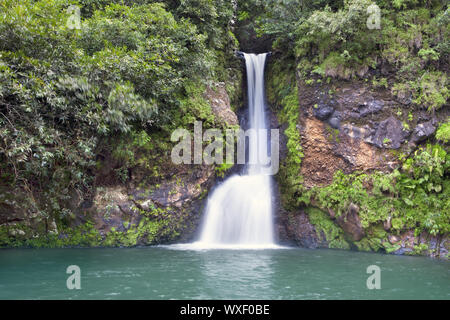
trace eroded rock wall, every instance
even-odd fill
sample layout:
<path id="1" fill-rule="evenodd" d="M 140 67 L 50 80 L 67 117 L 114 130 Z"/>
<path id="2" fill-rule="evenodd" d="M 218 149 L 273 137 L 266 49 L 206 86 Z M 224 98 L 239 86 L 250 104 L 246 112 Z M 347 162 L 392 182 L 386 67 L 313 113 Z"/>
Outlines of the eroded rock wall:
<path id="1" fill-rule="evenodd" d="M 392 94 L 389 88 L 375 87 L 361 79 L 345 80 L 302 79 L 297 76 L 296 81 L 298 101 L 298 116 L 296 127 L 301 137 L 301 165 L 294 167 L 289 162 L 285 144 L 281 146 L 282 165 L 290 167 L 289 175 L 298 175 L 297 185 L 293 185 L 293 179 L 286 181 L 285 177 L 278 179 L 281 186 L 292 192 L 289 204 L 280 203 L 280 213 L 276 220 L 276 229 L 281 242 L 311 248 L 334 248 L 384 252 L 398 254 L 416 254 L 442 258 L 448 258 L 450 246 L 447 234 L 432 235 L 427 232 L 416 233 L 411 229 L 393 230 L 390 217 L 380 225 L 362 225 L 360 208 L 356 204 L 349 202 L 345 210 L 339 214 L 322 206 L 313 198 L 303 199 L 307 204 L 296 204 L 295 198 L 300 198 L 314 188 L 318 190 L 331 184 L 336 173 L 341 170 L 345 175 L 357 173 L 370 175 L 375 172 L 388 174 L 401 167 L 400 155 L 407 157 L 420 147 L 433 140 L 436 129 L 450 115 L 447 107 L 433 113 L 413 105 L 410 99 L 403 99 Z M 293 77 L 281 75 L 276 66 L 270 75 L 279 92 L 287 91 L 292 85 Z M 275 88 L 271 103 L 281 119 L 289 108 L 283 100 L 277 98 Z M 286 122 L 280 126 L 285 137 L 287 127 Z M 284 80 L 284 86 L 279 84 Z M 339 197 L 339 193 L 332 196 Z M 366 186 L 370 190 L 371 186 Z"/>

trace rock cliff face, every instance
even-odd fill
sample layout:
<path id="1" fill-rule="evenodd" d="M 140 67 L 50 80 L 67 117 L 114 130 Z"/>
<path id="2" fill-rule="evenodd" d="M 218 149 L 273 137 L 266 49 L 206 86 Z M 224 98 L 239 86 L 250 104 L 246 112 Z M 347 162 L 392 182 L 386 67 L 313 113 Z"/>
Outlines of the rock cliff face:
<path id="1" fill-rule="evenodd" d="M 366 247 L 354 245 L 355 241 L 361 240 L 364 234 L 358 216 L 354 213 L 351 220 L 337 220 L 332 218 L 328 230 L 324 230 L 322 225 L 316 221 L 312 222 L 312 217 L 314 217 L 309 210 L 300 209 L 296 212 L 284 212 L 281 217 L 277 226 L 278 234 L 282 243 L 294 245 L 306 248 L 327 248 L 352 249 L 366 251 L 379 251 L 370 245 L 370 239 Z M 414 255 L 426 255 L 436 258 L 448 259 L 448 255 L 450 248 L 450 242 L 447 236 L 434 236 L 424 232 L 416 236 L 413 230 L 407 230 L 402 232 L 398 235 L 387 233 L 387 239 L 380 243 L 380 248 L 389 248 L 390 250 L 385 252 L 401 255 L 407 254 Z M 421 246 L 426 246 L 425 249 L 420 250 Z M 341 242 L 343 238 L 347 242 Z"/>
<path id="2" fill-rule="evenodd" d="M 205 94 L 205 98 L 210 102 L 211 108 L 219 124 L 224 126 L 231 125 L 238 125 L 239 123 L 238 119 L 236 115 L 232 110 L 230 104 L 230 99 L 227 92 L 225 87 L 225 83 L 217 83 L 214 88 L 207 87 Z"/>
<path id="3" fill-rule="evenodd" d="M 84 213 L 91 217 L 95 227 L 105 238 L 110 231 L 125 232 L 131 230 L 139 233 L 139 227 L 145 229 L 147 224 L 158 222 L 157 228 L 154 233 L 145 231 L 136 238 L 136 245 L 142 245 L 160 243 L 171 243 L 175 241 L 189 241 L 193 238 L 201 216 L 205 196 L 213 184 L 215 175 L 213 166 L 183 166 L 173 175 L 164 179 L 160 183 L 153 185 L 139 183 L 137 179 L 127 186 L 98 187 L 91 206 L 83 208 Z M 153 217 L 147 222 L 146 217 Z"/>
<path id="4" fill-rule="evenodd" d="M 339 169 L 346 174 L 357 172 L 370 174 L 375 171 L 388 173 L 401 166 L 399 159 L 400 152 L 408 156 L 422 143 L 433 136 L 439 122 L 445 120 L 449 115 L 448 110 L 442 110 L 438 113 L 431 114 L 425 110 L 407 108 L 411 102 L 394 97 L 388 89 L 373 87 L 362 81 L 333 81 L 327 83 L 314 79 L 307 82 L 298 80 L 298 100 L 300 105 L 297 129 L 300 134 L 303 157 L 298 175 L 302 177 L 303 185 L 306 189 L 328 186 L 333 180 L 334 175 Z M 309 207 L 300 207 L 296 210 L 286 210 L 281 207 L 277 222 L 277 228 L 280 240 L 287 243 L 293 242 L 301 247 L 314 248 L 341 248 L 376 251 L 380 248 L 384 251 L 397 254 L 420 254 L 421 245 L 429 247 L 425 254 L 435 257 L 447 258 L 450 247 L 448 236 L 433 236 L 425 232 L 415 236 L 412 230 L 392 232 L 390 219 L 384 223 L 384 229 L 367 233 L 361 224 L 358 206 L 350 202 L 347 211 L 337 217 L 335 212 L 329 208 L 327 212 L 310 211 Z M 371 237 L 384 238 L 377 245 L 369 244 Z M 280 148 L 282 157 L 286 157 L 285 146 Z M 311 207 L 320 207 L 312 200 Z"/>
<path id="5" fill-rule="evenodd" d="M 387 89 L 374 89 L 360 81 L 348 82 L 331 84 L 314 83 L 310 85 L 300 82 L 299 89 L 299 100 L 302 104 L 299 124 L 305 156 L 302 165 L 302 174 L 305 179 L 306 186 L 311 186 L 330 183 L 335 171 L 340 170 L 346 172 L 379 170 L 387 172 L 398 166 L 397 151 L 408 152 L 415 149 L 418 143 L 435 133 L 437 120 L 424 110 L 416 110 L 411 117 L 403 104 L 395 99 Z"/>

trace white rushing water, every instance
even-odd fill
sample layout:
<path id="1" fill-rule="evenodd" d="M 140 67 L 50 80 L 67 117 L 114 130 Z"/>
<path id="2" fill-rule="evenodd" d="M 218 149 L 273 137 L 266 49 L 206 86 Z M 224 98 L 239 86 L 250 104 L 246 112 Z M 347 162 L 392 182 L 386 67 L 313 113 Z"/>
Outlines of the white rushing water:
<path id="1" fill-rule="evenodd" d="M 201 248 L 243 248 L 260 249 L 276 247 L 273 234 L 271 177 L 263 164 L 270 155 L 267 146 L 268 139 L 266 130 L 259 129 L 267 129 L 265 111 L 264 86 L 264 69 L 266 54 L 244 54 L 247 72 L 249 116 L 250 129 L 255 129 L 255 138 L 249 140 L 249 156 L 243 174 L 231 176 L 215 189 L 208 199 L 206 210 L 206 217 L 201 234 L 200 240 L 190 246 Z"/>

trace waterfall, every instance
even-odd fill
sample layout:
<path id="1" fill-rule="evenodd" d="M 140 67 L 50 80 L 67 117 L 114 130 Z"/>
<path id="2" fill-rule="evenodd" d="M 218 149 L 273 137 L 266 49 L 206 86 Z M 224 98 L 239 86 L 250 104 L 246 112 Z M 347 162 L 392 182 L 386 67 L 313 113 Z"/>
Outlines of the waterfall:
<path id="1" fill-rule="evenodd" d="M 272 213 L 272 199 L 271 176 L 267 173 L 266 160 L 270 155 L 268 148 L 267 126 L 265 112 L 264 85 L 264 70 L 266 53 L 262 54 L 244 54 L 247 72 L 249 125 L 254 131 L 256 138 L 249 138 L 249 147 L 248 160 L 241 174 L 231 176 L 215 189 L 208 199 L 205 213 L 206 215 L 198 246 L 215 248 L 223 247 L 265 248 L 276 247 L 274 243 Z"/>

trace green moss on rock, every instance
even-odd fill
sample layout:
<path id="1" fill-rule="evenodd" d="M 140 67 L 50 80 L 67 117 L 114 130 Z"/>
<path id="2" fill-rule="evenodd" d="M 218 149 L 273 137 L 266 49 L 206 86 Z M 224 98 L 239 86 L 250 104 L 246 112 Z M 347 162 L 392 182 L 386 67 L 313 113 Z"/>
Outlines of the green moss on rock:
<path id="1" fill-rule="evenodd" d="M 343 230 L 332 221 L 328 214 L 319 209 L 313 207 L 309 207 L 305 209 L 308 215 L 310 223 L 313 224 L 316 230 L 316 233 L 320 241 L 326 241 L 330 248 L 350 249 L 350 245 L 345 238 Z"/>

